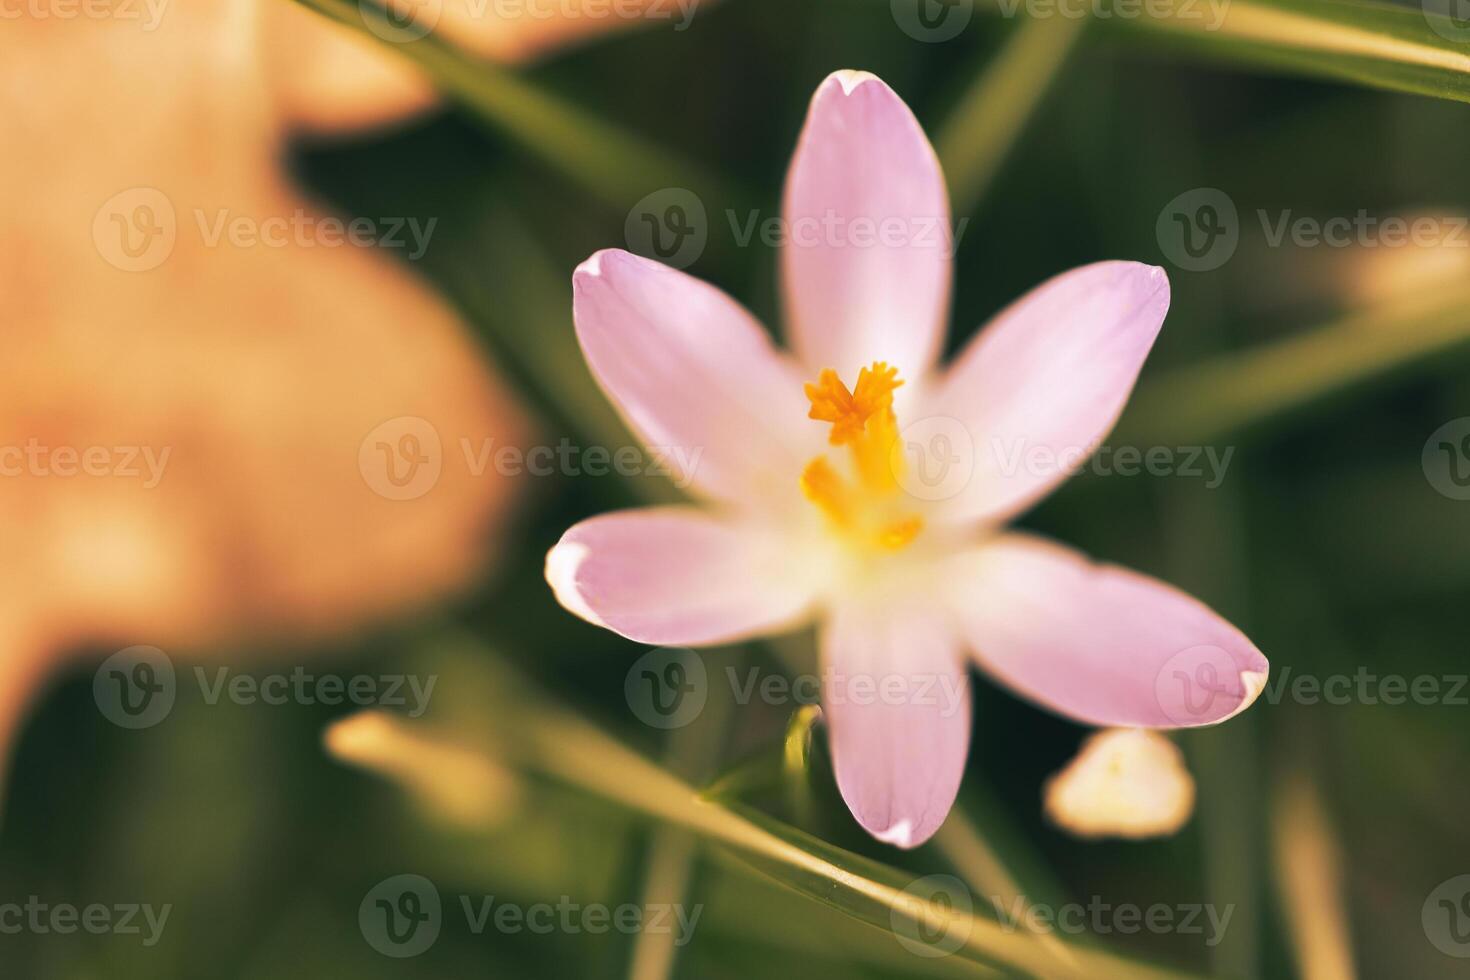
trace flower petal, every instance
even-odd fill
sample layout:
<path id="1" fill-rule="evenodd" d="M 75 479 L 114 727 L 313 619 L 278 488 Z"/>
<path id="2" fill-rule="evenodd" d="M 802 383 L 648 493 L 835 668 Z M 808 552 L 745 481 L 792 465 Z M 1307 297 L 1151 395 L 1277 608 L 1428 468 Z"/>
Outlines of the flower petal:
<path id="1" fill-rule="evenodd" d="M 755 505 L 772 498 L 799 500 L 798 481 L 804 460 L 820 449 L 820 427 L 805 422 L 808 408 L 799 373 L 773 346 L 753 317 L 723 292 L 677 270 L 617 249 L 594 253 L 574 275 L 574 314 L 578 338 L 593 374 L 634 431 L 650 445 L 665 452 L 677 482 L 729 501 Z"/>
<path id="2" fill-rule="evenodd" d="M 1084 266 L 1055 277 L 1018 300 L 987 326 L 959 357 L 927 405 L 927 416 L 957 420 L 974 450 L 974 473 L 947 507 L 950 521 L 1002 521 L 1029 506 L 1077 469 L 1116 423 L 1163 322 L 1171 296 L 1165 271 L 1136 262 L 1112 261 Z"/>
<path id="3" fill-rule="evenodd" d="M 1073 550 L 1029 535 L 1009 534 L 957 557 L 951 567 L 952 598 L 964 631 L 982 666 L 1021 694 L 1060 713 L 1093 725 L 1168 728 L 1216 724 L 1248 707 L 1265 685 L 1268 661 L 1246 637 L 1205 606 L 1172 587 L 1126 569 L 1095 563 Z"/>
<path id="4" fill-rule="evenodd" d="M 823 706 L 829 725 L 831 748 L 838 787 L 857 821 L 876 838 L 904 849 L 920 845 L 937 831 L 953 805 L 963 773 L 970 735 L 971 710 L 968 674 L 959 643 L 942 611 L 915 604 L 902 607 L 851 600 L 836 607 L 822 630 Z"/>
<path id="5" fill-rule="evenodd" d="M 637 642 L 659 645 L 698 645 L 722 643 L 781 630 L 795 624 L 813 601 L 815 576 L 801 574 L 802 564 L 784 551 L 781 539 L 766 528 L 722 520 L 691 507 L 658 507 L 603 514 L 572 527 L 546 557 L 546 577 L 561 604 L 576 615 Z"/>
<path id="6" fill-rule="evenodd" d="M 1141 839 L 1171 835 L 1181 829 L 1193 812 L 1196 785 L 1185 764 L 1183 753 L 1168 737 L 1152 730 L 1119 728 L 1102 731 L 1090 736 L 1072 761 L 1048 781 L 1044 789 L 1045 811 L 1051 821 L 1078 837 Z"/>
<path id="7" fill-rule="evenodd" d="M 846 71 L 831 74 L 815 93 L 788 175 L 784 203 L 787 237 L 783 253 L 786 298 L 793 346 L 812 371 L 830 367 L 850 381 L 862 367 L 880 359 L 898 367 L 900 377 L 916 382 L 927 374 L 939 352 L 947 313 L 952 272 L 950 217 L 946 188 L 938 159 L 912 112 L 886 84 L 869 73 Z"/>

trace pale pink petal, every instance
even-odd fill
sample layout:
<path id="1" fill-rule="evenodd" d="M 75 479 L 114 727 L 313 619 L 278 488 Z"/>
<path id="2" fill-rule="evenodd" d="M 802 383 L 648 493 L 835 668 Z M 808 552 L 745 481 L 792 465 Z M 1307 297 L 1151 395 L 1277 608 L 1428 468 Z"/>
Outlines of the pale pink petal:
<path id="1" fill-rule="evenodd" d="M 831 367 L 850 383 L 861 367 L 879 359 L 898 366 L 900 377 L 916 382 L 927 374 L 939 352 L 947 315 L 952 269 L 948 198 L 938 159 L 911 111 L 885 83 L 869 73 L 844 71 L 829 76 L 815 94 L 788 175 L 784 203 L 787 237 L 783 252 L 786 300 L 793 346 L 811 371 Z"/>
<path id="2" fill-rule="evenodd" d="M 1033 503 L 1077 469 L 1114 426 L 1165 318 L 1171 296 L 1165 271 L 1136 262 L 1112 261 L 1084 266 L 1055 277 L 1015 302 L 988 325 L 960 356 L 926 406 L 925 417 L 952 420 L 962 431 L 948 440 L 974 459 L 973 475 L 948 503 L 946 520 L 1000 522 Z"/>
<path id="3" fill-rule="evenodd" d="M 593 374 L 634 431 L 649 445 L 663 451 L 681 486 L 692 480 L 694 487 L 712 496 L 748 505 L 799 499 L 799 477 L 805 461 L 820 448 L 820 428 L 806 421 L 809 405 L 794 367 L 776 350 L 753 317 L 725 293 L 682 272 L 620 250 L 599 251 L 578 268 L 574 277 L 574 313 L 577 335 Z"/>
<path id="4" fill-rule="evenodd" d="M 897 606 L 851 599 L 836 607 L 822 629 L 823 698 L 837 783 L 845 801 L 860 824 L 877 839 L 904 848 L 919 846 L 936 832 L 953 805 L 963 773 L 969 740 L 971 716 L 969 679 L 960 644 L 942 610 L 918 605 Z"/>
<path id="5" fill-rule="evenodd" d="M 1247 638 L 1200 602 L 1165 584 L 1126 569 L 1095 563 L 1071 549 L 1025 534 L 1008 534 L 955 558 L 949 571 L 952 601 L 963 630 L 982 667 L 1022 695 L 1061 714 L 1093 725 L 1167 728 L 1206 725 L 1223 721 L 1249 706 L 1265 685 L 1268 661 Z"/>
<path id="6" fill-rule="evenodd" d="M 638 642 L 659 645 L 697 645 L 722 643 L 778 631 L 799 622 L 813 600 L 815 576 L 801 574 L 800 557 L 786 554 L 780 537 L 761 527 L 725 521 L 692 507 L 660 507 L 609 513 L 571 527 L 547 556 L 546 577 L 561 605 L 578 616 Z"/>

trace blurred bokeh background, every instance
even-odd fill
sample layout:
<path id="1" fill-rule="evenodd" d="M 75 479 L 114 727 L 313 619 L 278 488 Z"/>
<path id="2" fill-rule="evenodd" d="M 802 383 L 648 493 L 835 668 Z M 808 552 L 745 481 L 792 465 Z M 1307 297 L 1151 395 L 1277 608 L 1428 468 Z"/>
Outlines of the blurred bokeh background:
<path id="1" fill-rule="evenodd" d="M 1267 0 L 1230 8 L 1268 36 L 1265 51 L 1232 51 L 1230 37 L 949 5 L 972 14 L 952 37 L 916 33 L 899 0 L 722 0 L 699 5 L 683 30 L 664 20 L 563 46 L 524 66 L 469 41 L 380 42 L 357 6 L 321 4 L 373 59 L 417 58 L 449 98 L 414 113 L 282 112 L 280 92 L 324 55 L 302 38 L 328 19 L 293 6 L 283 28 L 253 3 L 171 0 L 155 32 L 103 18 L 0 20 L 0 92 L 6 111 L 0 431 L 6 444 L 172 447 L 172 467 L 152 495 L 135 480 L 0 478 L 2 706 L 16 723 L 0 841 L 0 901 L 172 905 L 156 944 L 118 933 L 0 933 L 0 973 L 7 977 L 866 977 L 1066 975 L 1067 966 L 918 955 L 868 911 L 784 865 L 690 837 L 576 775 L 587 767 L 641 788 L 649 765 L 825 841 L 913 876 L 952 874 L 970 885 L 977 915 L 994 919 L 992 857 L 1031 902 L 1230 907 L 1222 936 L 1148 928 L 1060 938 L 1195 976 L 1467 976 L 1470 918 L 1451 918 L 1470 885 L 1435 892 L 1470 868 L 1465 606 L 1470 584 L 1470 502 L 1427 442 L 1470 410 L 1470 149 L 1461 92 L 1466 42 L 1433 30 L 1419 6 L 1333 25 L 1333 4 L 1294 6 L 1274 55 Z M 981 681 L 968 772 L 948 837 L 910 853 L 865 838 L 836 795 L 822 740 L 782 775 L 794 704 L 733 704 L 719 683 L 696 723 L 667 732 L 643 723 L 624 693 L 640 648 L 563 613 L 541 576 L 545 551 L 578 518 L 675 493 L 659 476 L 471 473 L 458 444 L 631 446 L 584 370 L 571 332 L 570 270 L 598 247 L 641 247 L 634 231 L 678 189 L 703 205 L 703 243 L 687 266 L 779 325 L 776 248 L 738 235 L 750 215 L 771 218 L 810 92 L 838 67 L 875 71 L 911 105 L 946 159 L 961 233 L 950 345 L 957 348 L 1000 306 L 1055 272 L 1102 258 L 1137 258 L 1169 269 L 1174 305 L 1114 444 L 1230 451 L 1223 479 L 1085 473 L 1021 523 L 1182 586 L 1241 626 L 1272 660 L 1272 685 L 1252 709 L 1222 726 L 1177 735 L 1197 787 L 1194 815 L 1178 834 L 1145 841 L 1077 839 L 1043 819 L 1042 788 L 1088 733 Z M 437 679 L 423 723 L 456 747 L 393 743 L 395 728 L 343 731 L 371 772 L 325 752 L 322 733 L 354 706 L 208 699 L 194 667 L 211 679 L 291 674 Z M 424 249 L 200 246 L 195 214 L 290 215 L 300 206 L 316 214 L 433 227 Z M 460 896 L 510 903 L 674 903 L 703 909 L 690 943 L 642 933 L 470 929 Z M 128 272 L 97 251 L 91 217 L 114 193 L 160 189 L 177 211 L 178 244 L 158 268 Z M 359 908 L 378 883 L 404 873 L 432 880 L 446 907 L 433 947 L 408 960 L 381 955 L 359 927 Z M 429 494 L 397 501 L 378 491 L 360 454 L 374 426 L 405 416 L 431 418 L 444 442 L 444 476 Z M 97 664 L 135 644 L 162 648 L 178 677 L 173 708 L 157 723 L 129 730 L 98 709 Z M 1280 221 L 1437 216 L 1432 246 L 1385 246 L 1380 232 L 1351 232 L 1345 245 L 1273 238 Z M 809 654 L 809 637 L 708 653 L 709 669 L 788 673 Z M 1219 250 L 1193 257 L 1174 233 L 1223 197 L 1236 212 Z M 1406 35 L 1442 56 L 1396 66 L 1373 38 Z M 1387 704 L 1387 676 L 1434 679 L 1436 694 Z M 1290 685 L 1299 678 L 1355 677 L 1347 698 L 1316 697 Z M 1294 57 L 1335 31 L 1367 32 L 1356 49 Z"/>

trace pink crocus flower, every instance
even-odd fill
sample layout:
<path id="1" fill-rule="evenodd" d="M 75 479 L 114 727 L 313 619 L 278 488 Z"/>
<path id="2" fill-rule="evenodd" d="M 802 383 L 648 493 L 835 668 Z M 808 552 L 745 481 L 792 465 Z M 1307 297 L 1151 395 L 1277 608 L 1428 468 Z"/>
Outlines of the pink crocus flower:
<path id="1" fill-rule="evenodd" d="M 845 71 L 827 77 L 813 98 L 786 185 L 783 270 L 792 352 L 779 351 L 750 314 L 720 290 L 670 268 L 619 250 L 600 251 L 573 276 L 575 329 L 592 372 L 635 433 L 687 465 L 679 474 L 707 504 L 631 510 L 594 517 L 571 528 L 547 556 L 546 577 L 567 610 L 640 643 L 684 646 L 723 644 L 818 622 L 825 711 L 837 783 L 854 816 L 876 838 L 904 848 L 919 845 L 939 829 L 958 792 L 970 737 L 969 658 L 1013 692 L 1090 725 L 1165 728 L 1217 723 L 1248 707 L 1265 683 L 1268 661 L 1244 635 L 1196 600 L 1141 574 L 1093 562 L 1072 550 L 1003 525 L 1068 477 L 1114 425 L 1166 315 L 1170 293 L 1164 270 L 1133 262 L 1099 262 L 1059 275 L 1005 309 L 943 372 L 937 368 L 952 279 L 948 200 L 938 160 L 913 114 L 888 86 L 872 74 Z M 932 493 L 933 461 L 905 451 L 935 447 L 967 475 Z M 1056 466 L 1019 465 L 1007 446 L 1026 459 L 1057 459 Z"/>

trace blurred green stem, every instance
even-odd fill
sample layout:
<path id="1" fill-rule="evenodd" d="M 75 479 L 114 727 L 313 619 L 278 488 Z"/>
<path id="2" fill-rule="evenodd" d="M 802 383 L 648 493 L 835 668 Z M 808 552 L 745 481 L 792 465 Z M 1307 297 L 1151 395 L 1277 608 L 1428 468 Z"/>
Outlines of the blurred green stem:
<path id="1" fill-rule="evenodd" d="M 1446 354 L 1470 354 L 1470 288 L 1457 286 L 1399 299 L 1387 305 L 1361 310 L 1320 328 L 1174 370 L 1142 388 L 1135 397 L 1114 442 L 1142 445 L 1173 445 L 1213 442 L 1286 416 L 1313 403 L 1356 386 L 1377 382 L 1406 370 L 1435 363 Z"/>
<path id="2" fill-rule="evenodd" d="M 996 907 L 1020 907 L 1044 904 L 1048 907 L 1059 907 L 1059 903 L 1027 891 L 1013 875 L 1002 858 L 982 834 L 961 805 L 956 804 L 934 839 L 934 843 L 944 856 L 964 877 L 967 882 Z M 1081 964 L 1055 933 L 1040 931 L 1034 934 L 1065 975 L 1081 975 Z"/>
<path id="3" fill-rule="evenodd" d="M 1136 16 L 1110 18 L 1111 24 L 1157 33 L 1161 39 L 1172 39 L 1214 57 L 1361 83 L 1370 86 L 1461 101 L 1470 101 L 1470 56 L 1464 51 L 1460 23 L 1435 10 L 1428 0 L 1411 7 L 1385 3 L 1359 3 L 1346 0 L 1213 0 L 1207 4 L 1188 0 L 1166 0 L 1163 15 Z"/>
<path id="4" fill-rule="evenodd" d="M 1197 822 L 1203 849 L 1204 878 L 1208 903 L 1221 910 L 1234 910 L 1230 930 L 1209 952 L 1215 974 L 1234 977 L 1260 976 L 1263 914 L 1261 901 L 1266 860 L 1260 813 L 1258 746 L 1263 704 L 1222 725 L 1188 730 L 1181 741 L 1197 780 Z M 1226 611 L 1231 622 L 1252 623 L 1248 542 L 1238 484 L 1228 482 L 1213 490 L 1191 494 L 1176 481 L 1161 489 L 1163 536 L 1169 551 L 1168 578 Z M 1221 324 L 1211 319 L 1199 325 L 1202 331 L 1217 335 Z"/>
<path id="5" fill-rule="evenodd" d="M 969 214 L 983 195 L 1004 160 L 1065 63 L 1087 23 L 1082 19 L 1054 18 L 1029 21 L 1018 27 L 1003 48 L 974 80 L 936 135 L 935 145 L 949 185 L 953 212 L 959 215 Z"/>
<path id="6" fill-rule="evenodd" d="M 1429 0 L 1414 5 L 1338 0 L 1151 0 L 1145 8 L 1115 0 L 1103 0 L 1092 15 L 1100 21 L 1099 28 L 1143 38 L 1173 49 L 1186 49 L 1217 60 L 1336 79 L 1370 87 L 1470 102 L 1470 56 L 1464 49 L 1462 24 L 1452 18 L 1453 2 Z M 1084 5 L 1033 4 L 1024 0 L 992 0 L 982 5 L 1007 18 L 1019 16 L 1042 20 L 1087 19 Z"/>
<path id="7" fill-rule="evenodd" d="M 977 894 L 1002 906 L 1010 907 L 1019 899 L 1035 904 L 1061 905 L 1059 889 L 1049 882 L 1042 882 L 1035 869 L 1041 866 L 1040 859 L 1015 835 L 1008 839 L 1011 860 L 1002 859 L 999 851 L 979 829 L 980 824 L 965 803 L 957 801 L 932 842 Z M 766 646 L 793 674 L 817 670 L 820 661 L 811 632 L 773 638 Z M 1037 938 L 1056 967 L 1068 974 L 1079 965 L 1055 934 L 1036 934 Z M 989 799 L 971 780 L 967 796 L 987 819 L 993 814 Z M 792 741 L 797 719 L 794 718 L 786 740 L 786 773 L 791 778 L 793 752 Z M 821 718 L 820 711 L 812 705 L 802 711 L 808 724 L 814 726 Z M 1012 869 L 1016 865 L 1026 865 L 1029 889 L 1022 887 Z M 987 827 L 996 821 L 986 819 Z M 803 744 L 809 744 L 809 732 Z"/>
<path id="8" fill-rule="evenodd" d="M 570 432 L 592 444 L 615 447 L 638 444 L 593 379 L 577 342 L 572 322 L 570 276 L 558 271 L 554 262 L 520 216 L 508 207 L 494 203 L 486 205 L 478 236 L 471 246 L 486 257 L 482 274 L 460 276 L 447 283 L 452 297 L 485 327 L 497 361 L 511 370 L 525 396 L 540 414 L 549 416 L 554 428 Z M 667 479 L 627 478 L 621 482 L 641 503 L 667 503 L 685 499 Z"/>
<path id="9" fill-rule="evenodd" d="M 467 638 L 443 637 L 431 667 L 461 679 L 456 692 L 464 707 L 455 731 L 413 737 L 442 738 L 469 751 L 485 751 L 473 732 L 489 737 L 494 756 L 732 850 L 761 871 L 793 889 L 874 927 L 955 939 L 951 964 L 966 963 L 979 975 L 990 975 L 994 966 L 1022 976 L 1096 978 L 1115 977 L 1142 980 L 1180 975 L 1100 950 L 1078 947 L 1072 951 L 1080 967 L 1076 975 L 1060 972 L 1052 954 L 1026 931 L 942 903 L 926 901 L 907 890 L 912 875 L 839 849 L 761 814 L 736 805 L 725 806 L 703 799 L 692 786 L 539 693 L 505 661 Z M 452 665 L 439 661 L 442 655 L 457 657 Z M 930 961 L 915 959 L 916 969 Z"/>
<path id="10" fill-rule="evenodd" d="M 793 714 L 788 724 L 783 747 L 783 774 L 788 799 L 797 826 L 810 827 L 815 809 L 810 778 L 810 751 L 815 728 L 821 717 L 821 709 L 814 705 L 804 705 Z"/>
<path id="11" fill-rule="evenodd" d="M 1355 980 L 1349 916 L 1345 901 L 1343 855 L 1337 833 L 1330 821 L 1318 786 L 1305 772 L 1293 771 L 1279 779 L 1274 789 L 1272 807 L 1272 838 L 1277 888 L 1286 916 L 1299 974 L 1304 980 Z"/>
<path id="12" fill-rule="evenodd" d="M 693 724 L 669 731 L 665 757 L 666 767 L 679 777 L 699 782 L 706 780 L 717 766 L 724 746 L 733 706 L 730 700 L 712 697 Z M 695 862 L 695 837 L 685 829 L 661 824 L 654 829 L 650 845 L 642 906 L 672 908 L 687 904 Z M 628 980 L 668 980 L 673 974 L 678 948 L 674 931 L 641 930 L 635 939 Z"/>
<path id="13" fill-rule="evenodd" d="M 438 89 L 497 130 L 505 132 L 548 164 L 611 207 L 624 210 L 649 192 L 666 187 L 688 187 L 697 193 L 719 195 L 718 182 L 689 163 L 630 134 L 596 115 L 559 99 L 508 68 L 472 58 L 432 33 L 398 42 L 386 40 L 404 30 L 387 19 L 386 11 L 371 0 L 296 0 L 307 7 L 403 55 L 424 70 Z"/>

